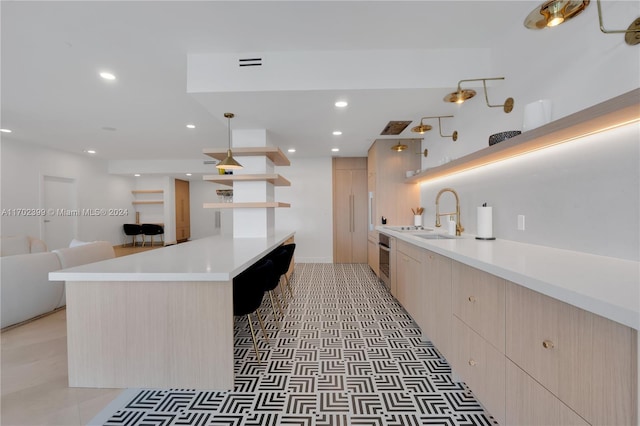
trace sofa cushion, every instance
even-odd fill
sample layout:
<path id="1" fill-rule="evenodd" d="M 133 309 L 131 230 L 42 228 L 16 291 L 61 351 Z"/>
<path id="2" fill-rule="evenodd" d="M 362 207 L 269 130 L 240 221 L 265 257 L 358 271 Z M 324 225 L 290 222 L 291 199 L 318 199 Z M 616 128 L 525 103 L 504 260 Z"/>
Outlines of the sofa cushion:
<path id="1" fill-rule="evenodd" d="M 27 254 L 0 257 L 1 299 L 1 328 L 6 327 L 54 310 L 59 304 L 63 297 L 64 283 L 59 281 L 49 281 L 48 273 L 60 269 L 61 265 L 57 256 L 51 252 Z"/>
<path id="2" fill-rule="evenodd" d="M 2 237 L 0 244 L 0 254 L 2 257 L 6 256 L 10 256 L 30 253 L 30 242 L 29 237 L 25 236 L 10 236 L 8 237 Z"/>
<path id="3" fill-rule="evenodd" d="M 106 241 L 97 241 L 89 244 L 79 246 L 57 249 L 53 251 L 59 258 L 62 269 L 65 269 L 77 266 L 114 258 L 115 256 L 115 252 L 111 244 Z"/>

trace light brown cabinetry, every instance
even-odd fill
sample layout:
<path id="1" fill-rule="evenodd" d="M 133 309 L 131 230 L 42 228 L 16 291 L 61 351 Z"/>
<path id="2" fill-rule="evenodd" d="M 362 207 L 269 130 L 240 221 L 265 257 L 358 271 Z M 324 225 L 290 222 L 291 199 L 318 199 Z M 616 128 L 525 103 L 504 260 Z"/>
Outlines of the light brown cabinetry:
<path id="1" fill-rule="evenodd" d="M 423 284 L 423 266 L 422 261 L 424 254 L 424 250 L 410 244 L 405 243 L 401 241 L 397 241 L 396 257 L 397 281 L 396 286 L 396 298 L 421 328 L 426 323 L 426 311 L 423 304 L 426 299 L 426 290 Z"/>
<path id="2" fill-rule="evenodd" d="M 453 285 L 452 294 L 453 313 L 472 329 L 504 354 L 505 340 L 505 280 L 463 264 L 455 262 L 452 274 Z"/>
<path id="3" fill-rule="evenodd" d="M 637 333 L 629 328 L 510 282 L 506 294 L 506 355 L 510 359 L 533 379 L 591 424 L 606 425 L 636 424 L 637 420 L 635 391 L 636 387 L 635 381 L 637 365 L 636 346 Z"/>
<path id="4" fill-rule="evenodd" d="M 426 291 L 426 299 L 422 309 L 426 312 L 425 324 L 422 328 L 423 332 L 436 346 L 445 358 L 449 358 L 451 354 L 452 316 L 452 260 L 448 258 L 424 249 L 424 266 L 423 270 L 424 276 L 423 280 Z"/>
<path id="5" fill-rule="evenodd" d="M 368 257 L 368 264 L 375 274 L 379 277 L 379 255 L 378 236 L 377 231 L 372 234 L 370 233 L 368 236 L 368 251 L 367 249 Z"/>
<path id="6" fill-rule="evenodd" d="M 506 406 L 505 425 L 548 426 L 581 426 L 588 425 L 588 423 L 511 361 L 506 360 Z"/>
<path id="7" fill-rule="evenodd" d="M 505 360 L 504 354 L 505 340 L 505 280 L 460 263 L 454 262 L 452 268 L 452 310 L 453 314 L 452 351 L 451 364 L 457 374 L 467 383 L 487 409 L 501 424 L 505 421 Z"/>
<path id="8" fill-rule="evenodd" d="M 505 359 L 504 354 L 491 345 L 484 337 L 477 333 L 456 316 L 453 316 L 453 324 L 452 328 L 453 342 L 452 355 L 449 359 L 455 372 L 472 390 L 478 399 L 500 424 L 504 424 L 505 414 Z"/>
<path id="9" fill-rule="evenodd" d="M 397 241 L 397 298 L 451 365 L 454 373 L 467 383 L 479 400 L 501 425 L 636 425 L 638 420 L 637 409 L 637 331 L 625 326 L 440 255 L 402 241 Z"/>
<path id="10" fill-rule="evenodd" d="M 404 141 L 409 146 L 406 150 L 399 152 L 391 150 L 392 146 L 397 144 L 398 139 L 380 139 L 375 141 L 368 151 L 369 165 L 369 171 L 374 174 L 375 184 L 368 189 L 374 192 L 374 203 L 372 215 L 374 226 L 381 225 L 381 217 L 386 217 L 388 225 L 413 225 L 413 215 L 411 208 L 417 208 L 419 201 L 419 186 L 405 183 L 407 171 L 421 168 L 420 159 L 420 140 Z"/>
<path id="11" fill-rule="evenodd" d="M 353 158 L 334 158 L 333 165 L 333 196 L 334 236 L 334 263 L 368 263 L 367 195 L 367 159 L 363 157 L 355 157 Z"/>
<path id="12" fill-rule="evenodd" d="M 182 242 L 187 241 L 190 237 L 190 190 L 189 181 L 175 179 L 175 207 L 176 229 L 176 238 L 177 242 Z"/>
<path id="13" fill-rule="evenodd" d="M 371 197 L 368 201 L 369 231 L 370 238 L 374 235 L 375 227 L 382 224 L 382 217 L 385 216 L 388 225 L 412 225 L 414 220 L 411 209 L 419 206 L 419 185 L 413 185 L 405 183 L 406 171 L 419 169 L 421 165 L 421 156 L 417 154 L 421 150 L 420 139 L 403 140 L 409 146 L 406 150 L 399 152 L 390 150 L 392 146 L 397 144 L 398 139 L 380 139 L 375 141 L 369 149 L 367 158 L 368 168 L 368 190 Z"/>

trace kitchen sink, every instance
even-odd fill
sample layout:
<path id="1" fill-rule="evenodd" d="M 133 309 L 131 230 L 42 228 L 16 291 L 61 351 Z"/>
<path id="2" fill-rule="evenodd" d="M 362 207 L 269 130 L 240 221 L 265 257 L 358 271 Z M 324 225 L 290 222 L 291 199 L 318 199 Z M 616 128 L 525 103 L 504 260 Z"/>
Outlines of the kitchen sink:
<path id="1" fill-rule="evenodd" d="M 426 233 L 424 234 L 415 234 L 414 236 L 425 239 L 454 239 L 457 237 L 450 235 L 446 234 Z"/>

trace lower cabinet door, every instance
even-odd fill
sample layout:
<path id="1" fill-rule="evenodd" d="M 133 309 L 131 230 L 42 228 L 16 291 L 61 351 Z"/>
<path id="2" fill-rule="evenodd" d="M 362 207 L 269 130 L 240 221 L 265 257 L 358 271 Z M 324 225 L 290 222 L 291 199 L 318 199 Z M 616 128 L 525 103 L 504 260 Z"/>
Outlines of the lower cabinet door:
<path id="1" fill-rule="evenodd" d="M 501 424 L 505 424 L 505 356 L 458 318 L 453 315 L 453 357 L 452 366 L 455 372 L 469 387 L 488 412 Z"/>
<path id="2" fill-rule="evenodd" d="M 511 361 L 507 360 L 506 365 L 506 405 L 505 424 L 511 426 L 538 426 L 542 425 L 551 426 L 583 426 L 589 424 Z"/>

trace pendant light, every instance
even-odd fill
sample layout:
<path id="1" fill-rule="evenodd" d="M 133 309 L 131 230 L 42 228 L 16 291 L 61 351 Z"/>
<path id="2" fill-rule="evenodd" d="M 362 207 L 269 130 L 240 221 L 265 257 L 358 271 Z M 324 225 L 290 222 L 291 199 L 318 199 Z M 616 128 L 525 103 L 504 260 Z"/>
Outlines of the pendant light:
<path id="1" fill-rule="evenodd" d="M 215 166 L 219 169 L 232 170 L 241 169 L 244 167 L 234 159 L 232 154 L 231 145 L 231 140 L 230 119 L 234 117 L 234 113 L 224 113 L 224 117 L 228 119 L 228 144 L 227 157 Z"/>

